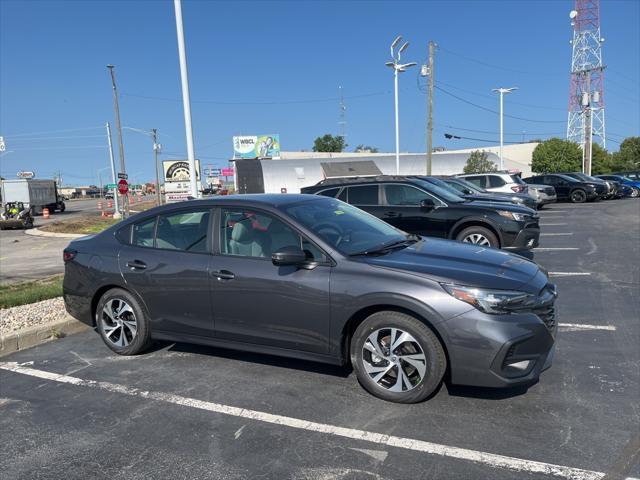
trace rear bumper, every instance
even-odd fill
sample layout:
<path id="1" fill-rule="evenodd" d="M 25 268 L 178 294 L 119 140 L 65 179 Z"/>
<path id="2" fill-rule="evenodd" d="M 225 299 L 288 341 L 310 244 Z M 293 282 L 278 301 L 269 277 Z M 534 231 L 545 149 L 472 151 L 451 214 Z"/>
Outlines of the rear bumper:
<path id="1" fill-rule="evenodd" d="M 546 196 L 539 196 L 537 200 L 537 205 L 538 207 L 552 203 L 556 203 L 557 201 L 557 197 L 555 196 L 548 196 L 544 195 Z"/>
<path id="2" fill-rule="evenodd" d="M 534 383 L 543 371 L 551 366 L 555 352 L 555 340 L 556 326 L 547 327 L 538 316 L 532 313 L 525 313 L 506 315 L 487 315 L 475 309 L 460 316 L 445 322 L 448 330 L 455 333 L 455 338 L 449 338 L 448 351 L 451 364 L 451 383 L 485 387 L 509 387 Z"/>

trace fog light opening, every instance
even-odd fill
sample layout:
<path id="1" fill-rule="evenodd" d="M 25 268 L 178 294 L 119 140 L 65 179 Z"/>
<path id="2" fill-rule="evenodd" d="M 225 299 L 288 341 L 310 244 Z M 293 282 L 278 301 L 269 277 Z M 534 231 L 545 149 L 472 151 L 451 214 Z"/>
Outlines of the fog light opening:
<path id="1" fill-rule="evenodd" d="M 507 362 L 506 367 L 515 369 L 519 371 L 526 371 L 529 367 L 532 361 L 530 360 L 523 360 L 513 363 L 508 363 Z"/>

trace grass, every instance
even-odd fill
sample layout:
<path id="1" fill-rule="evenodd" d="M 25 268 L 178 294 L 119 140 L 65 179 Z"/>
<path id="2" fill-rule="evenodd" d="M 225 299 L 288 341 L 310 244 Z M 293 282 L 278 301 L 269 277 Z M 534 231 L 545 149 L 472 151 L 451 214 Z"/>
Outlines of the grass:
<path id="1" fill-rule="evenodd" d="M 39 230 L 50 232 L 62 233 L 85 234 L 94 234 L 100 232 L 119 221 L 110 217 L 92 216 L 88 216 L 78 217 L 66 220 L 54 221 L 39 228 Z"/>
<path id="2" fill-rule="evenodd" d="M 0 286 L 0 309 L 10 308 L 11 307 L 33 303 L 52 298 L 58 297 L 62 295 L 62 287 L 63 275 L 56 275 L 39 280 L 26 282 L 17 284 L 5 285 Z"/>

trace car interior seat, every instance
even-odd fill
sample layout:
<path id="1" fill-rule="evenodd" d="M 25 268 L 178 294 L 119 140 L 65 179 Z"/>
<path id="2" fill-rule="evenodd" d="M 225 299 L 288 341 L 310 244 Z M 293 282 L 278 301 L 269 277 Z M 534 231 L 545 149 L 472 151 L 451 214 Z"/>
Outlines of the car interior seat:
<path id="1" fill-rule="evenodd" d="M 265 257 L 270 250 L 268 247 L 268 238 L 264 233 L 251 228 L 246 220 L 236 222 L 233 227 L 229 244 L 231 252 L 230 253 L 234 255 L 238 255 L 256 257 Z"/>

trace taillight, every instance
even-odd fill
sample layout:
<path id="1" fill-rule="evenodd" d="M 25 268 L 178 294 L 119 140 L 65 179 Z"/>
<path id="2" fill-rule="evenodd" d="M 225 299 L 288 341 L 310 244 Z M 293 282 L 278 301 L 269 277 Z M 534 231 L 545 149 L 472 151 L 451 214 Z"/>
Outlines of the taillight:
<path id="1" fill-rule="evenodd" d="M 515 185 L 511 187 L 512 191 L 516 192 L 514 193 L 519 193 L 523 191 L 524 189 L 524 187 L 520 185 Z"/>
<path id="2" fill-rule="evenodd" d="M 73 260 L 77 254 L 76 250 L 66 249 L 63 252 L 63 261 L 66 262 Z"/>

